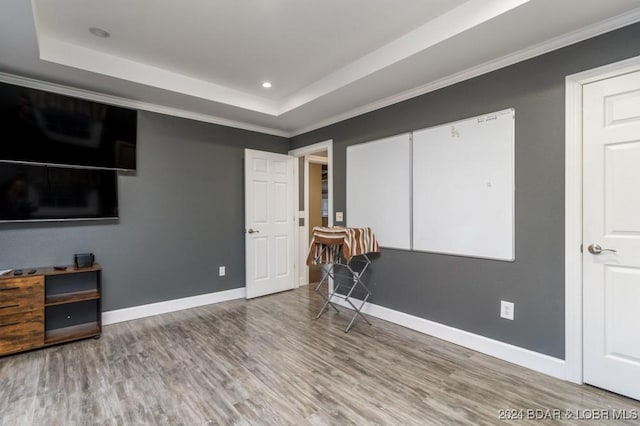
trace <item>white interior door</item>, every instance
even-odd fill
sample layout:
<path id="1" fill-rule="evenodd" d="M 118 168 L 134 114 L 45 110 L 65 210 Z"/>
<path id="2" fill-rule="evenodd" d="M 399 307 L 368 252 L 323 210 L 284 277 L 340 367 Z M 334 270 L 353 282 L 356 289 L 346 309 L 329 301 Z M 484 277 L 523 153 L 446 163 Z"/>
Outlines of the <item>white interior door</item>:
<path id="1" fill-rule="evenodd" d="M 583 256 L 583 376 L 585 382 L 640 400 L 640 71 L 584 85 L 583 93 L 583 151 L 584 155 Z"/>
<path id="2" fill-rule="evenodd" d="M 294 158 L 286 155 L 245 149 L 245 230 L 246 272 L 246 298 L 252 298 L 295 288 L 294 255 L 294 216 L 293 206 L 294 190 Z"/>

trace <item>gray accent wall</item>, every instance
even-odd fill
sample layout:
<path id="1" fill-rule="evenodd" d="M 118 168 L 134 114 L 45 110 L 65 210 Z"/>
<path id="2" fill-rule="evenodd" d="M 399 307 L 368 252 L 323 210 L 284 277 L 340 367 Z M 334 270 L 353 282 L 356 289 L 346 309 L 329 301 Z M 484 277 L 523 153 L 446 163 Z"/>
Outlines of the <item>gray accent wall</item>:
<path id="1" fill-rule="evenodd" d="M 505 68 L 500 70 L 293 138 L 291 149 L 330 139 L 334 141 L 334 205 L 336 211 L 346 211 L 346 148 L 351 145 L 512 107 L 516 110 L 516 150 L 515 263 L 386 249 L 374 261 L 369 279 L 373 290 L 372 303 L 555 357 L 564 358 L 564 186 L 565 76 L 631 57 L 640 55 L 640 24 L 636 24 Z M 499 319 L 500 300 L 515 302 L 515 321 Z"/>
<path id="2" fill-rule="evenodd" d="M 288 152 L 289 142 L 284 138 L 140 111 L 138 134 L 138 170 L 134 173 L 119 173 L 119 199 L 120 217 L 118 221 L 14 224 L 0 224 L 0 269 L 66 264 L 72 264 L 74 253 L 93 252 L 103 268 L 103 307 L 105 311 L 242 287 L 245 283 L 244 252 L 244 148 L 284 153 Z M 226 277 L 218 277 L 218 268 L 221 264 L 226 266 Z"/>

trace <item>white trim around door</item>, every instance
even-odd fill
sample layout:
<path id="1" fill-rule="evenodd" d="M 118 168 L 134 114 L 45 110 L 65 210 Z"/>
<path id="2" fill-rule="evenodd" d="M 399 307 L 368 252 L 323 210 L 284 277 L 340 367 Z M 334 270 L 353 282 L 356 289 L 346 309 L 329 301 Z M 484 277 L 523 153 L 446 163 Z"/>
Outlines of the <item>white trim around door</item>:
<path id="1" fill-rule="evenodd" d="M 575 74 L 566 77 L 565 160 L 565 360 L 568 380 L 579 384 L 583 383 L 583 374 L 582 355 L 583 351 L 582 328 L 582 234 L 583 230 L 582 215 L 583 202 L 582 197 L 583 182 L 582 177 L 582 85 L 600 80 L 640 70 L 640 56 L 625 60 Z"/>
<path id="2" fill-rule="evenodd" d="M 304 225 L 302 226 L 305 239 L 305 246 L 309 246 L 309 227 L 310 195 L 309 191 L 310 187 L 310 181 L 309 176 L 310 164 L 321 164 L 328 165 L 328 157 L 322 157 L 314 155 L 304 155 L 304 173 L 303 177 L 304 183 L 304 200 L 303 205 L 305 216 Z M 310 284 L 309 268 L 305 268 L 305 284 Z M 332 215 L 328 211 L 328 219 L 330 219 Z"/>
<path id="3" fill-rule="evenodd" d="M 333 140 L 328 140 L 292 150 L 290 150 L 288 154 L 295 157 L 304 157 L 312 155 L 322 151 L 327 151 L 328 184 L 328 226 L 334 226 L 333 189 Z M 305 208 L 304 223 L 305 235 L 309 234 L 308 225 L 308 190 L 308 159 L 305 158 L 304 175 L 304 210 Z M 299 173 L 295 172 L 295 177 L 296 184 L 295 188 L 297 198 L 299 194 Z M 300 218 L 299 211 L 299 199 L 295 203 L 295 213 L 298 223 Z M 300 250 L 307 249 L 300 247 L 297 243 L 296 252 L 300 254 Z M 308 270 L 306 276 L 306 284 L 308 284 Z M 305 265 L 299 265 L 299 269 L 305 267 Z M 330 282 L 330 287 L 332 287 L 332 282 Z"/>

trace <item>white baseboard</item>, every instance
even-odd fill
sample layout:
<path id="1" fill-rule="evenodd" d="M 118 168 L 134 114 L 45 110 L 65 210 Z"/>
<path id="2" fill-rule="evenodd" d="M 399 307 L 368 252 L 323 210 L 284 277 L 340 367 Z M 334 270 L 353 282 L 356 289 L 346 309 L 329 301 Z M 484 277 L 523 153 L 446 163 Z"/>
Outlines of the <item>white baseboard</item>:
<path id="1" fill-rule="evenodd" d="M 102 324 L 107 325 L 137 319 L 176 311 L 237 299 L 245 298 L 246 292 L 245 287 L 194 296 L 176 299 L 132 307 L 103 312 L 102 315 Z"/>
<path id="2" fill-rule="evenodd" d="M 563 380 L 568 380 L 568 373 L 565 360 L 560 359 L 512 345 L 452 327 L 370 303 L 366 303 L 362 312 L 371 316 L 385 320 L 422 333 L 504 360 Z M 350 305 L 342 299 L 335 297 L 332 301 L 337 304 L 351 309 Z"/>

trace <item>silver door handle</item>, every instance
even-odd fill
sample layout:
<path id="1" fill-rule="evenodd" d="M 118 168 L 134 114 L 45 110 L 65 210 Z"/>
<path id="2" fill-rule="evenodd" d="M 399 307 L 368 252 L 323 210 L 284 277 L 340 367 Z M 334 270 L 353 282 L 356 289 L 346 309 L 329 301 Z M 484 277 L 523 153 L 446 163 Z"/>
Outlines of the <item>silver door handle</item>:
<path id="1" fill-rule="evenodd" d="M 613 249 L 603 249 L 600 245 L 596 244 L 592 244 L 588 246 L 588 251 L 592 254 L 593 254 L 597 255 L 602 253 L 605 252 L 617 253 L 617 250 Z"/>
<path id="2" fill-rule="evenodd" d="M 257 233 L 261 232 L 259 230 L 255 230 L 251 228 L 247 231 L 250 234 Z"/>

